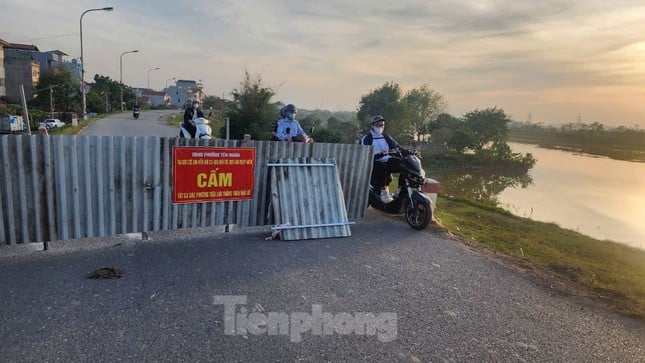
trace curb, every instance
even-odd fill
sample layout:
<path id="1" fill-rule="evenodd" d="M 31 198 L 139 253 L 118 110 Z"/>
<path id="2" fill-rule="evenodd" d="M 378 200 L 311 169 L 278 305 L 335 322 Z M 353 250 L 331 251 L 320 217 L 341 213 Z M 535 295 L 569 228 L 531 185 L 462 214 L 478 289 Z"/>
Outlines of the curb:
<path id="1" fill-rule="evenodd" d="M 11 245 L 0 245 L 0 262 L 7 259 L 22 257 L 50 255 L 81 251 L 87 251 L 116 246 L 132 246 L 142 243 L 153 243 L 174 242 L 180 240 L 188 240 L 196 238 L 212 237 L 218 239 L 224 238 L 228 234 L 238 234 L 270 232 L 270 226 L 239 227 L 233 224 L 226 225 L 185 229 L 130 233 L 100 237 L 40 242 Z"/>

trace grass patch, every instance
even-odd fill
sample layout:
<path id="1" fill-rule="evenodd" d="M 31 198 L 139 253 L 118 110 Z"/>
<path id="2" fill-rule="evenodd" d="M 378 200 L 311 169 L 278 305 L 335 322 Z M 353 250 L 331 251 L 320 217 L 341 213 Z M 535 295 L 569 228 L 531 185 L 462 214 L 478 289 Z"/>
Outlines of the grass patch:
<path id="1" fill-rule="evenodd" d="M 181 112 L 179 112 L 173 115 L 167 118 L 169 119 L 167 121 L 169 125 L 175 126 L 179 127 L 183 121 L 183 113 Z"/>
<path id="2" fill-rule="evenodd" d="M 78 119 L 77 126 L 72 126 L 71 122 L 67 122 L 65 126 L 48 129 L 48 135 L 76 135 L 85 127 L 91 123 L 98 120 L 122 112 L 112 112 L 98 115 L 95 117 L 84 120 L 82 119 Z M 33 133 L 37 134 L 38 132 L 38 131 L 32 131 L 32 135 Z"/>
<path id="3" fill-rule="evenodd" d="M 560 228 L 557 224 L 534 221 L 527 218 L 518 217 L 498 207 L 482 204 L 469 200 L 441 196 L 435 214 L 440 223 L 453 233 L 459 235 L 491 249 L 540 266 L 582 289 L 590 290 L 603 299 L 611 300 L 613 307 L 621 313 L 645 319 L 645 251 L 614 242 L 598 240 L 567 229 Z"/>

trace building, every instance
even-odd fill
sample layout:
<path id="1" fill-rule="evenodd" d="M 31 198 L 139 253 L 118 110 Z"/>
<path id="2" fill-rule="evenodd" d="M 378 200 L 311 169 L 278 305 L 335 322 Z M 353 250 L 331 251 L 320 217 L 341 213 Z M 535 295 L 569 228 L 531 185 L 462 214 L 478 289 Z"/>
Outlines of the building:
<path id="1" fill-rule="evenodd" d="M 39 52 L 39 50 L 35 45 L 31 45 L 12 43 L 3 44 L 5 78 L 6 96 L 9 101 L 15 103 L 19 103 L 21 99 L 20 86 L 24 87 L 26 101 L 30 101 L 33 97 L 35 87 L 38 83 L 40 76 L 40 66 L 38 61 L 34 59 L 33 52 Z"/>
<path id="2" fill-rule="evenodd" d="M 0 97 L 6 97 L 5 77 L 4 60 L 4 46 L 8 44 L 7 42 L 1 39 L 0 40 Z"/>
<path id="3" fill-rule="evenodd" d="M 54 50 L 41 52 L 36 45 L 31 45 L 7 42 L 0 39 L 0 96 L 7 96 L 10 102 L 18 103 L 20 100 L 20 83 L 24 86 L 26 99 L 30 101 L 34 93 L 34 88 L 37 84 L 40 78 L 40 74 L 61 65 L 69 69 L 71 75 L 80 83 L 81 77 L 81 64 L 77 59 L 67 60 L 68 55 L 62 51 L 58 50 Z"/>
<path id="4" fill-rule="evenodd" d="M 170 103 L 170 99 L 166 92 L 155 91 L 148 89 L 144 89 L 141 93 L 141 98 L 143 102 L 147 102 L 151 107 L 157 107 L 155 108 L 163 107 L 167 107 Z"/>
<path id="5" fill-rule="evenodd" d="M 32 55 L 34 60 L 38 61 L 40 66 L 41 72 L 44 72 L 62 63 L 63 61 L 63 57 L 68 55 L 64 52 L 57 50 L 52 51 L 44 52 L 33 52 Z"/>
<path id="6" fill-rule="evenodd" d="M 32 54 L 33 58 L 39 62 L 41 74 L 53 68 L 61 65 L 67 68 L 72 76 L 80 83 L 81 77 L 81 64 L 75 59 L 69 60 L 67 59 L 68 55 L 60 50 L 51 50 L 53 51 L 41 52 L 33 52 Z"/>
<path id="7" fill-rule="evenodd" d="M 177 80 L 175 86 L 167 87 L 166 92 L 170 98 L 172 107 L 179 108 L 183 108 L 189 105 L 193 99 L 197 99 L 202 103 L 205 97 L 202 84 L 192 80 Z"/>

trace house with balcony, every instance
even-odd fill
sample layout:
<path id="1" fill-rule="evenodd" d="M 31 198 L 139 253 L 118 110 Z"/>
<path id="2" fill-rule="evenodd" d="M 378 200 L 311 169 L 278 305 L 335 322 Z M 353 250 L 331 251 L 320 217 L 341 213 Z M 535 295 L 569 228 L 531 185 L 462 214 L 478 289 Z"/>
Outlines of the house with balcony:
<path id="1" fill-rule="evenodd" d="M 57 66 L 63 66 L 69 70 L 71 75 L 80 83 L 81 77 L 81 63 L 75 59 L 67 60 L 68 55 L 60 50 L 50 50 L 52 51 L 40 52 L 33 52 L 32 55 L 40 64 L 40 71 L 43 73 Z"/>
<path id="2" fill-rule="evenodd" d="M 21 99 L 20 86 L 23 85 L 26 100 L 30 101 L 33 97 L 35 87 L 38 83 L 40 76 L 40 64 L 33 56 L 34 52 L 39 52 L 39 49 L 34 45 L 30 45 L 14 43 L 8 43 L 3 45 L 5 80 L 6 96 L 9 101 L 15 103 L 19 103 Z"/>
<path id="3" fill-rule="evenodd" d="M 167 87 L 166 92 L 170 98 L 172 107 L 179 108 L 184 108 L 190 105 L 193 99 L 196 99 L 203 103 L 205 96 L 202 84 L 192 80 L 177 80 L 175 86 Z"/>

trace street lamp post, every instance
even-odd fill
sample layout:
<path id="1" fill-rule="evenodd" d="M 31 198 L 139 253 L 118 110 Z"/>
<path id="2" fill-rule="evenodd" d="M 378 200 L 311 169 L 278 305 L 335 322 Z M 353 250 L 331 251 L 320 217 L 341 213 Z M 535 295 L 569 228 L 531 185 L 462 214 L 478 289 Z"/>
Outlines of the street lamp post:
<path id="1" fill-rule="evenodd" d="M 171 79 L 170 77 L 167 81 L 166 79 L 165 85 L 165 89 L 169 88 L 168 87 L 168 83 L 170 80 L 174 80 L 177 78 L 173 77 Z"/>
<path id="2" fill-rule="evenodd" d="M 158 67 L 150 69 L 146 72 L 148 72 L 148 83 L 147 88 L 150 89 L 150 72 L 155 70 L 159 70 L 160 68 L 161 67 Z"/>
<path id="3" fill-rule="evenodd" d="M 85 87 L 84 80 L 84 68 L 83 45 L 83 33 L 82 28 L 83 30 L 82 24 L 83 16 L 87 13 L 93 11 L 112 11 L 114 7 L 106 7 L 100 8 L 89 9 L 83 12 L 80 18 L 80 45 L 81 57 L 80 55 L 81 63 L 81 80 L 82 102 L 82 107 L 83 117 L 84 119 L 87 112 Z M 75 126 L 77 125 L 72 125 Z"/>
<path id="4" fill-rule="evenodd" d="M 122 53 L 120 57 L 120 95 L 121 111 L 124 111 L 123 98 L 123 91 L 122 72 L 122 59 L 124 54 L 132 53 L 136 53 L 139 51 L 137 50 L 130 50 L 132 51 L 127 51 Z"/>

